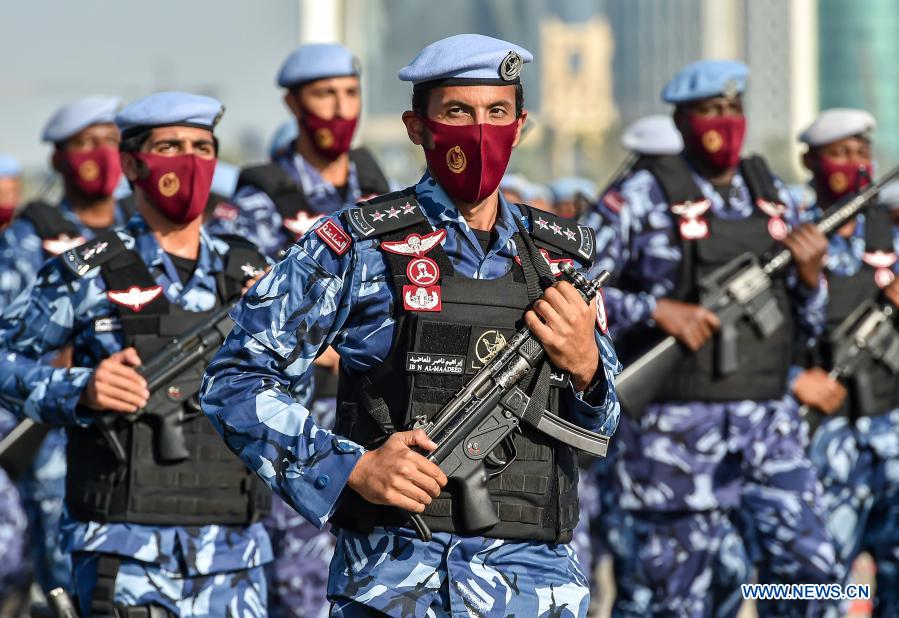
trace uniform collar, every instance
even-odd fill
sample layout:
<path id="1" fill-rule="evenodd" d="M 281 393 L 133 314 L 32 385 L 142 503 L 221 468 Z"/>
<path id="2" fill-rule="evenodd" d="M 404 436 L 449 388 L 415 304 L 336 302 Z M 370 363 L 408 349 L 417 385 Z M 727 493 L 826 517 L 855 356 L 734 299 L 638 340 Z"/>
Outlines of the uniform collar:
<path id="1" fill-rule="evenodd" d="M 65 218 L 75 224 L 78 228 L 83 230 L 86 226 L 74 211 L 71 205 L 67 199 L 63 198 L 58 205 L 59 210 Z M 115 204 L 114 221 L 113 227 L 121 227 L 127 223 L 127 212 L 122 205 L 122 200 L 116 200 Z"/>
<path id="2" fill-rule="evenodd" d="M 140 213 L 136 213 L 128 222 L 125 229 L 135 240 L 134 248 L 145 261 L 149 269 L 160 268 L 174 281 L 179 281 L 176 270 L 168 256 L 159 244 L 150 228 Z M 202 226 L 200 232 L 200 246 L 195 273 L 204 273 L 208 274 L 220 272 L 224 269 L 224 252 L 220 250 L 221 241 L 213 241 Z M 195 276 L 185 287 L 185 291 L 193 286 Z"/>
<path id="3" fill-rule="evenodd" d="M 475 250 L 483 254 L 480 244 L 465 219 L 441 186 L 427 171 L 414 188 L 419 203 L 425 215 L 432 224 L 442 228 L 448 224 L 454 227 L 464 235 Z M 499 192 L 499 210 L 494 229 L 498 235 L 498 241 L 492 245 L 491 251 L 497 248 L 505 247 L 517 231 L 514 220 L 516 216 L 526 225 L 526 218 L 517 205 L 510 205 Z"/>

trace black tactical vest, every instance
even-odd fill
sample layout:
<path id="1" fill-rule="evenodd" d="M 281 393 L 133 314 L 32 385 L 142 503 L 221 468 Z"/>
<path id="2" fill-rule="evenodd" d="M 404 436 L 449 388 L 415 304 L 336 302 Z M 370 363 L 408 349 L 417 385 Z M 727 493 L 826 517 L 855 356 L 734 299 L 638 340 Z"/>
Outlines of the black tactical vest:
<path id="1" fill-rule="evenodd" d="M 416 287 L 406 274 L 410 263 L 419 256 L 384 252 L 390 266 L 396 301 L 392 307 L 398 328 L 386 363 L 366 374 L 340 374 L 336 432 L 368 447 L 376 447 L 393 431 L 411 428 L 416 422 L 430 419 L 488 361 L 500 342 L 508 341 L 523 324 L 523 314 L 531 301 L 522 267 L 516 263 L 509 274 L 497 280 L 472 279 L 457 275 L 439 243 L 425 253 L 440 267 L 440 311 L 414 311 L 404 309 L 403 295 Z M 578 517 L 576 456 L 574 450 L 524 425 L 499 456 L 512 462 L 492 476 L 489 486 L 500 523 L 477 536 L 567 543 Z M 365 238 L 376 238 L 382 243 L 405 241 L 412 233 L 422 237 L 435 232 L 418 208 L 413 192 L 386 194 L 346 213 L 346 222 Z M 588 229 L 522 205 L 534 223 L 538 218 L 549 227 L 533 226 L 532 238 L 553 260 L 577 258 L 589 263 L 593 253 L 593 235 Z M 368 503 L 348 489 L 331 521 L 338 526 L 361 532 L 370 531 L 374 526 L 409 525 L 406 514 Z M 432 530 L 468 534 L 454 515 L 453 487 L 449 487 L 424 511 L 424 519 Z M 559 415 L 561 407 L 559 387 L 568 387 L 568 375 L 554 371 L 546 409 Z M 398 221 L 373 221 L 372 214 L 392 208 L 399 210 L 408 204 L 415 208 Z M 574 242 L 550 231 L 554 224 L 578 237 Z M 516 237 L 521 256 L 523 239 Z M 529 390 L 533 375 L 525 379 Z"/>
<path id="2" fill-rule="evenodd" d="M 659 389 L 656 401 L 663 402 L 760 400 L 779 399 L 784 395 L 792 351 L 792 310 L 783 277 L 773 281 L 772 294 L 785 323 L 770 336 L 762 338 L 748 320 L 742 320 L 737 329 L 738 371 L 728 375 L 719 375 L 715 363 L 716 343 L 715 339 L 679 364 Z M 671 297 L 688 303 L 700 303 L 699 283 L 702 278 L 744 253 L 760 255 L 773 248 L 775 242 L 770 233 L 773 218 L 771 212 L 783 210 L 770 173 L 761 157 L 752 157 L 741 162 L 741 172 L 755 206 L 750 217 L 740 220 L 726 220 L 715 217 L 710 209 L 704 214 L 708 227 L 708 235 L 702 239 L 686 240 L 678 232 L 678 215 L 672 214 L 675 223 L 672 240 L 681 247 L 682 258 L 676 288 Z M 696 184 L 684 159 L 679 156 L 662 156 L 654 159 L 647 168 L 656 178 L 673 208 L 680 204 L 698 203 L 707 199 Z M 656 329 L 639 329 L 619 339 L 618 349 L 640 353 L 661 336 Z M 622 278 L 621 287 L 629 291 L 641 291 L 640 282 Z"/>
<path id="3" fill-rule="evenodd" d="M 245 186 L 254 186 L 266 193 L 275 205 L 282 217 L 285 229 L 291 234 L 298 236 L 311 226 L 315 219 L 323 214 L 311 210 L 302 189 L 287 172 L 276 163 L 268 163 L 244 168 L 240 173 L 237 184 L 237 190 Z M 389 183 L 371 153 L 365 148 L 352 149 L 349 154 L 350 160 L 355 166 L 361 193 L 363 198 L 373 195 L 380 195 L 389 192 Z M 300 228 L 290 224 L 292 221 L 303 222 Z"/>
<path id="4" fill-rule="evenodd" d="M 124 451 L 124 460 L 120 460 L 112 443 L 96 424 L 83 428 L 70 428 L 68 432 L 66 495 L 67 508 L 75 518 L 83 521 L 116 522 L 152 525 L 246 525 L 259 520 L 268 510 L 271 493 L 229 449 L 202 412 L 196 397 L 185 398 L 185 393 L 195 392 L 204 368 L 199 366 L 195 371 L 188 371 L 169 387 L 166 395 L 175 402 L 185 399 L 182 428 L 189 453 L 189 458 L 177 462 L 163 461 L 159 454 L 155 419 L 145 414 L 132 423 L 118 417 L 111 429 Z M 143 360 L 149 360 L 172 339 L 207 319 L 214 311 L 190 312 L 170 303 L 162 293 L 137 311 L 122 305 L 118 311 L 118 320 L 124 335 L 124 346 L 134 346 Z M 101 258 L 89 266 L 99 266 L 108 290 L 152 289 L 158 285 L 138 253 L 126 249 L 115 233 L 105 233 L 74 252 L 81 252 L 107 242 Z M 218 294 L 216 308 L 239 295 L 247 274 L 241 267 L 264 268 L 265 262 L 255 249 L 230 239 L 233 246 L 226 259 L 226 268 L 217 281 Z M 111 324 L 115 317 L 102 317 Z"/>
<path id="5" fill-rule="evenodd" d="M 39 200 L 28 203 L 18 216 L 29 221 L 35 228 L 37 235 L 43 242 L 45 257 L 50 258 L 72 248 L 72 244 L 80 244 L 85 240 L 76 226 L 61 213 L 60 208 Z M 117 201 L 117 205 L 124 210 L 128 219 L 136 211 L 132 196 L 126 199 Z"/>
<path id="6" fill-rule="evenodd" d="M 892 236 L 892 223 L 884 210 L 880 207 L 868 209 L 865 214 L 865 251 L 860 269 L 853 276 L 840 276 L 828 270 L 829 300 L 825 330 L 816 348 L 810 351 L 810 360 L 806 366 L 819 366 L 829 371 L 833 366 L 833 355 L 837 342 L 834 337 L 836 329 L 861 304 L 880 295 L 881 286 L 889 281 L 877 281 L 880 272 L 892 273 L 891 264 L 884 263 L 878 266 L 878 258 L 891 260 L 895 258 Z M 871 405 L 871 410 L 884 413 L 899 407 L 899 378 L 883 363 L 871 360 L 869 366 L 862 368 L 861 373 L 867 375 L 864 384 L 858 383 L 854 378 L 847 381 L 849 396 L 836 414 L 857 417 L 863 414 L 863 407 L 856 405 L 862 396 Z M 857 392 L 863 388 L 868 389 L 866 393 Z"/>

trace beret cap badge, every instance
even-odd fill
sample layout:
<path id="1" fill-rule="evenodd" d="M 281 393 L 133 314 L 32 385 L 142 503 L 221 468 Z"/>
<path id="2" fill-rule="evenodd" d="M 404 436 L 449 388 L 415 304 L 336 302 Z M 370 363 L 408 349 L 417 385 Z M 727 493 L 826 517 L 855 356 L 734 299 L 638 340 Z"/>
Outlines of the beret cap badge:
<path id="1" fill-rule="evenodd" d="M 523 67 L 523 60 L 520 54 L 513 50 L 507 54 L 501 63 L 499 69 L 500 77 L 506 81 L 513 81 L 518 78 Z"/>

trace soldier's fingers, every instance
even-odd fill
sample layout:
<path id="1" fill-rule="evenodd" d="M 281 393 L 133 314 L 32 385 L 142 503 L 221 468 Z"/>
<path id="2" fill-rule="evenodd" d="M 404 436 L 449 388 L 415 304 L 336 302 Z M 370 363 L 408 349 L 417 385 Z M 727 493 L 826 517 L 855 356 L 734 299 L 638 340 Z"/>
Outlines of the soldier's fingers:
<path id="1" fill-rule="evenodd" d="M 428 494 L 432 498 L 440 495 L 441 489 L 441 485 L 432 477 L 425 473 L 418 472 L 410 476 L 409 481 Z"/>
<path id="2" fill-rule="evenodd" d="M 397 507 L 412 513 L 420 513 L 424 511 L 425 505 L 407 497 L 401 493 L 397 492 L 390 492 L 385 498 L 386 504 Z"/>
<path id="3" fill-rule="evenodd" d="M 142 364 L 141 360 L 135 348 L 133 347 L 129 347 L 112 356 L 116 357 L 119 362 L 132 367 L 137 367 Z"/>
<path id="4" fill-rule="evenodd" d="M 134 370 L 124 366 L 110 364 L 105 366 L 97 372 L 97 381 L 112 384 L 124 389 L 127 389 L 141 393 L 145 397 L 149 396 L 145 379 L 134 371 Z"/>
<path id="5" fill-rule="evenodd" d="M 566 323 L 557 309 L 547 301 L 539 298 L 534 304 L 533 307 L 534 312 L 543 319 L 544 323 L 547 324 L 554 332 Z"/>
<path id="6" fill-rule="evenodd" d="M 438 445 L 432 441 L 423 430 L 419 429 L 403 432 L 398 435 L 402 442 L 408 446 L 418 446 L 432 452 Z"/>
<path id="7" fill-rule="evenodd" d="M 569 304 L 577 307 L 586 303 L 581 295 L 573 285 L 566 281 L 561 281 L 554 285 L 554 287 L 567 302 Z"/>
<path id="8" fill-rule="evenodd" d="M 439 466 L 423 457 L 420 457 L 415 459 L 415 464 L 418 471 L 435 482 L 441 487 L 445 486 L 448 480 L 445 474 Z"/>
<path id="9" fill-rule="evenodd" d="M 542 343 L 546 344 L 547 342 L 551 341 L 554 334 L 551 328 L 542 322 L 535 312 L 532 310 L 528 310 L 525 315 L 525 321 L 526 325 Z"/>
<path id="10" fill-rule="evenodd" d="M 704 323 L 710 327 L 713 332 L 714 332 L 720 329 L 720 320 L 717 315 L 713 312 L 706 309 L 702 309 L 702 319 Z"/>
<path id="11" fill-rule="evenodd" d="M 419 504 L 426 505 L 430 504 L 432 501 L 432 497 L 425 491 L 417 486 L 415 483 L 408 479 L 403 479 L 396 485 L 395 489 L 398 493 Z"/>
<path id="12" fill-rule="evenodd" d="M 131 413 L 136 412 L 140 407 L 135 401 L 130 401 L 129 393 L 123 391 L 104 389 L 97 389 L 97 401 L 104 410 Z"/>
<path id="13" fill-rule="evenodd" d="M 138 408 L 146 405 L 147 399 L 141 394 L 128 387 L 121 387 L 106 383 L 98 382 L 96 385 L 97 393 L 121 401 L 128 403 Z"/>

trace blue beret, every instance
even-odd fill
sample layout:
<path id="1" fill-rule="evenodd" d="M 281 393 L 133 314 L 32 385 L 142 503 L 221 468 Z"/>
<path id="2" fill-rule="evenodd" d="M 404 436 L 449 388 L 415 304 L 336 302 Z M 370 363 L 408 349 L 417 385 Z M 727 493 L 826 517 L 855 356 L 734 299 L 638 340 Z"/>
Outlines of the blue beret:
<path id="1" fill-rule="evenodd" d="M 873 115 L 864 110 L 843 108 L 833 108 L 821 112 L 814 122 L 799 135 L 799 140 L 811 147 L 822 146 L 849 137 L 860 135 L 867 137 L 877 126 Z"/>
<path id="2" fill-rule="evenodd" d="M 529 182 L 523 175 L 506 172 L 503 176 L 499 186 L 502 191 L 510 191 L 518 194 L 522 196 L 526 193 Z"/>
<path id="3" fill-rule="evenodd" d="M 287 149 L 292 142 L 299 136 L 299 127 L 296 119 L 292 118 L 281 123 L 275 131 L 271 139 L 268 152 L 271 159 L 273 159 Z"/>
<path id="4" fill-rule="evenodd" d="M 180 92 L 160 92 L 146 96 L 131 103 L 125 107 L 116 115 L 115 120 L 125 137 L 145 129 L 162 126 L 179 125 L 195 126 L 213 130 L 224 112 L 224 107 L 222 103 L 210 97 Z"/>
<path id="5" fill-rule="evenodd" d="M 43 129 L 42 139 L 47 142 L 60 143 L 93 124 L 114 122 L 117 109 L 120 103 L 120 98 L 107 96 L 89 96 L 71 102 L 59 108 L 51 117 Z"/>
<path id="6" fill-rule="evenodd" d="M 0 154 L 0 178 L 17 177 L 21 175 L 22 167 L 18 160 L 10 155 Z"/>
<path id="7" fill-rule="evenodd" d="M 679 154 L 683 149 L 683 140 L 670 115 L 651 115 L 639 119 L 627 126 L 620 139 L 621 145 L 626 149 L 641 155 L 660 155 Z"/>
<path id="8" fill-rule="evenodd" d="M 745 90 L 746 82 L 749 72 L 749 68 L 741 62 L 724 60 L 702 60 L 688 65 L 676 74 L 662 90 L 662 100 L 668 103 L 677 104 L 723 95 L 742 94 Z"/>
<path id="9" fill-rule="evenodd" d="M 282 65 L 277 78 L 277 85 L 287 88 L 315 80 L 332 77 L 353 76 L 359 76 L 361 71 L 358 60 L 347 48 L 335 43 L 323 44 L 319 43 L 303 45 L 292 52 L 285 60 Z"/>
<path id="10" fill-rule="evenodd" d="M 517 84 L 524 64 L 533 61 L 533 56 L 529 51 L 517 45 L 491 37 L 475 34 L 460 34 L 440 40 L 425 47 L 412 62 L 400 70 L 398 79 L 416 84 L 438 80 L 444 81 L 448 85 L 455 83 L 464 85 L 468 83 Z"/>
<path id="11" fill-rule="evenodd" d="M 574 200 L 578 195 L 582 195 L 590 201 L 595 201 L 598 197 L 598 189 L 595 183 L 588 179 L 580 177 L 565 177 L 551 181 L 548 185 L 555 203 Z"/>
<path id="12" fill-rule="evenodd" d="M 236 189 L 240 169 L 236 166 L 219 159 L 217 160 L 210 191 L 224 197 L 229 198 L 233 195 Z"/>

